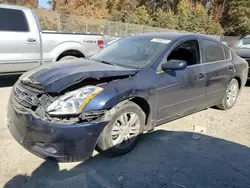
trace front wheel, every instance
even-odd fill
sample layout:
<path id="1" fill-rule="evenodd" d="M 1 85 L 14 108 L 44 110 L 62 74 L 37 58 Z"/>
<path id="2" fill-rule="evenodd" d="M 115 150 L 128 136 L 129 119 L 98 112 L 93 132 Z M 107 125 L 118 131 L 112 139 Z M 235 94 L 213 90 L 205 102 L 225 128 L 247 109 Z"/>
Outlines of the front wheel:
<path id="1" fill-rule="evenodd" d="M 228 86 L 222 102 L 221 104 L 217 106 L 219 108 L 223 110 L 227 110 L 233 107 L 236 102 L 239 92 L 239 84 L 237 80 L 236 79 L 232 79 Z"/>
<path id="2" fill-rule="evenodd" d="M 143 132 L 145 123 L 145 114 L 140 107 L 136 104 L 132 102 L 128 102 L 116 110 L 112 116 L 111 120 L 107 126 L 105 127 L 98 140 L 97 147 L 98 150 L 110 156 L 116 156 L 124 154 L 132 150 L 136 145 L 139 141 Z"/>

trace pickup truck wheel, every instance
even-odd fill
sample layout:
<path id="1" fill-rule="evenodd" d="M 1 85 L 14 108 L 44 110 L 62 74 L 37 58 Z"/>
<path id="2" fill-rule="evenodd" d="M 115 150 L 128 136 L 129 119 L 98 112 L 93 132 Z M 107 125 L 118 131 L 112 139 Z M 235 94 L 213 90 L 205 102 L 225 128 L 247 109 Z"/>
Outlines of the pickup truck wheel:
<path id="1" fill-rule="evenodd" d="M 239 92 L 239 84 L 237 80 L 236 79 L 232 79 L 228 86 L 223 99 L 222 103 L 219 105 L 217 105 L 217 107 L 223 110 L 227 110 L 233 107 L 236 102 Z"/>
<path id="2" fill-rule="evenodd" d="M 109 124 L 105 127 L 98 140 L 97 145 L 97 150 L 109 156 L 118 156 L 126 153 L 132 150 L 136 145 L 139 141 L 142 135 L 144 129 L 145 121 L 145 114 L 140 107 L 136 104 L 132 102 L 129 102 L 124 105 L 116 110 L 112 116 Z"/>
<path id="3" fill-rule="evenodd" d="M 76 59 L 78 57 L 72 56 L 65 56 L 63 57 L 58 61 L 73 59 Z"/>

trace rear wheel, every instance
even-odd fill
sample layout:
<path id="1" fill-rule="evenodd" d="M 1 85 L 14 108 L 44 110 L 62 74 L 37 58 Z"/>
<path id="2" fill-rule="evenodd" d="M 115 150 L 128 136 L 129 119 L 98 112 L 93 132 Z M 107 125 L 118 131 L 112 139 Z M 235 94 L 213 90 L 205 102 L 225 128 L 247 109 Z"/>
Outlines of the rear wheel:
<path id="1" fill-rule="evenodd" d="M 132 150 L 136 145 L 139 141 L 143 132 L 145 123 L 145 115 L 141 108 L 136 104 L 132 102 L 129 102 L 124 105 L 115 111 L 112 117 L 110 122 L 104 129 L 100 136 L 97 144 L 97 148 L 101 151 L 110 156 L 115 156 L 124 154 Z"/>
<path id="2" fill-rule="evenodd" d="M 236 79 L 232 79 L 230 83 L 229 84 L 224 97 L 222 103 L 219 105 L 217 107 L 223 110 L 227 110 L 233 107 L 237 99 L 239 91 L 239 84 L 237 80 Z"/>
<path id="3" fill-rule="evenodd" d="M 76 59 L 78 57 L 74 56 L 68 56 L 70 55 L 62 57 L 59 61 L 65 60 Z"/>

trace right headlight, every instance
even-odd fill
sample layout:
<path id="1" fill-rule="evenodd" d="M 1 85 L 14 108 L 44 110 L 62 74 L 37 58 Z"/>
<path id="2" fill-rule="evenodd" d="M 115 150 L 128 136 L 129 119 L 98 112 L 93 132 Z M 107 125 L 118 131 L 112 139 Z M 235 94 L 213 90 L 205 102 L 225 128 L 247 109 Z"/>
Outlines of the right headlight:
<path id="1" fill-rule="evenodd" d="M 91 99 L 92 99 L 103 90 L 103 88 L 95 86 L 87 86 L 80 89 L 67 93 L 64 95 L 60 97 L 49 106 L 46 111 L 51 115 L 75 115 L 80 114 L 83 109 L 88 103 Z"/>

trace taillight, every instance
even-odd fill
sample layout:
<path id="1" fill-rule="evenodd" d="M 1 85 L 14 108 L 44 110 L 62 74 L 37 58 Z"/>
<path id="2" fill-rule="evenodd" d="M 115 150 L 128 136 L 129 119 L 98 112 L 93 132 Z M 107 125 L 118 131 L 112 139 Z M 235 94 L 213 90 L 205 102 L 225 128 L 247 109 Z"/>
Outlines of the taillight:
<path id="1" fill-rule="evenodd" d="M 98 40 L 98 47 L 100 48 L 104 48 L 104 41 L 102 40 Z"/>

